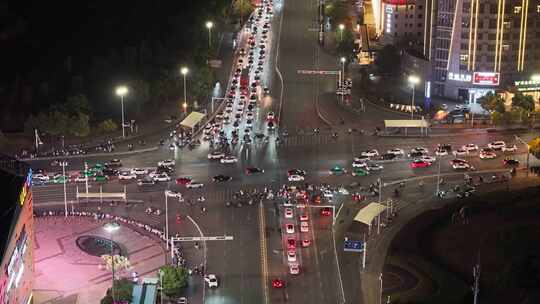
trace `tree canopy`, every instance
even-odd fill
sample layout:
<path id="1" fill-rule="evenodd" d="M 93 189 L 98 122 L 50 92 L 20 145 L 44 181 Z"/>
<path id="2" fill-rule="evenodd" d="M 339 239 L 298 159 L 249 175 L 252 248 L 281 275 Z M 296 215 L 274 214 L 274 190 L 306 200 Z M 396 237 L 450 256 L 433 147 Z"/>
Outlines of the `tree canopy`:
<path id="1" fill-rule="evenodd" d="M 488 92 L 487 94 L 479 98 L 478 102 L 479 102 L 482 108 L 489 112 L 494 112 L 503 113 L 505 112 L 505 108 L 504 101 L 499 95 L 492 92 Z"/>
<path id="2" fill-rule="evenodd" d="M 163 292 L 168 296 L 176 296 L 180 294 L 183 288 L 187 286 L 187 280 L 189 275 L 187 270 L 183 267 L 177 267 L 169 265 L 165 265 L 167 266 L 162 266 L 159 270 L 161 274 L 162 281 L 161 283 L 163 287 Z"/>

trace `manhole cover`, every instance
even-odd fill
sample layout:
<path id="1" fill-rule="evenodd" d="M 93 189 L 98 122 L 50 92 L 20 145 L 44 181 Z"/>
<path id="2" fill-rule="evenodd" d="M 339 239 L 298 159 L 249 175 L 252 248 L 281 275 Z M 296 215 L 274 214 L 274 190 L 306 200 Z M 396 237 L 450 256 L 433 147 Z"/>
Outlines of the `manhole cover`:
<path id="1" fill-rule="evenodd" d="M 81 236 L 76 239 L 76 243 L 79 248 L 83 251 L 91 255 L 99 257 L 103 255 L 110 255 L 111 251 L 116 255 L 122 255 L 122 250 L 119 244 L 109 239 L 96 236 L 90 236 L 84 235 L 86 236 Z"/>

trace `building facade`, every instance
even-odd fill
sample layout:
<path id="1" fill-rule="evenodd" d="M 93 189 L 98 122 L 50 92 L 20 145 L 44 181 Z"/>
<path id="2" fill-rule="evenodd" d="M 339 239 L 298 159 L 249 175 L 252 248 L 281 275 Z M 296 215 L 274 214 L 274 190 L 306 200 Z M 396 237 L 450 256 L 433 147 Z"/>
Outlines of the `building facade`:
<path id="1" fill-rule="evenodd" d="M 384 44 L 397 44 L 403 42 L 410 42 L 422 44 L 426 35 L 426 21 L 426 0 L 383 0 L 378 3 L 379 7 L 378 11 L 379 17 L 379 31 L 381 37 L 380 41 Z M 372 5 L 377 5 L 375 0 Z"/>
<path id="2" fill-rule="evenodd" d="M 540 0 L 433 0 L 434 14 L 431 26 L 433 34 L 430 38 L 432 45 L 429 57 L 432 63 L 432 91 L 433 95 L 455 98 L 475 104 L 476 99 L 495 89 L 505 89 L 514 85 L 515 81 L 528 81 L 540 65 Z"/>
<path id="3" fill-rule="evenodd" d="M 0 287 L 0 303 L 4 304 L 26 304 L 32 302 L 32 294 L 34 269 L 33 248 L 34 244 L 33 225 L 33 205 L 31 188 L 32 182 L 32 172 L 29 166 L 8 156 L 0 155 L 0 182 L 2 186 L 1 194 L 0 245 L 1 260 Z"/>

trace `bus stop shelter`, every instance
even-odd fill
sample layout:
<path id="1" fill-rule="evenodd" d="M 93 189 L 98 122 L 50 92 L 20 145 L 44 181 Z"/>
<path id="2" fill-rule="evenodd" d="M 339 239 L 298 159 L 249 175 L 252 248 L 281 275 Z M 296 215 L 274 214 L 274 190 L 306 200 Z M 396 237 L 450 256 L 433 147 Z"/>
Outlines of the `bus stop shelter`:
<path id="1" fill-rule="evenodd" d="M 370 233 L 373 220 L 377 217 L 378 218 L 383 211 L 387 209 L 385 205 L 378 203 L 373 202 L 368 205 L 360 210 L 356 215 L 353 221 L 362 223 L 368 225 L 369 227 Z"/>
<path id="2" fill-rule="evenodd" d="M 195 128 L 202 120 L 205 116 L 205 114 L 198 112 L 191 112 L 180 124 L 181 127 L 190 128 L 193 134 Z"/>
<path id="3" fill-rule="evenodd" d="M 407 134 L 407 130 L 410 128 L 420 128 L 420 134 L 423 135 L 425 134 L 427 136 L 429 125 L 429 123 L 424 119 L 416 120 L 413 119 L 409 120 L 384 120 L 385 127 L 385 131 L 386 135 L 388 132 L 388 128 L 397 128 L 399 129 L 404 128 L 405 130 L 405 134 Z"/>

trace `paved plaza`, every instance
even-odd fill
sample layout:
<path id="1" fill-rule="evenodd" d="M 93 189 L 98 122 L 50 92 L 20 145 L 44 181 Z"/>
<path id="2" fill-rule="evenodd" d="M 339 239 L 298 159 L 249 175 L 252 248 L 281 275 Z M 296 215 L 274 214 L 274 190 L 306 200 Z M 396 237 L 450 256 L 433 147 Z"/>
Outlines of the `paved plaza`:
<path id="1" fill-rule="evenodd" d="M 85 253 L 77 246 L 76 241 L 80 236 L 94 236 L 109 239 L 109 234 L 103 227 L 107 221 L 84 217 L 37 217 L 35 221 L 35 271 L 34 298 L 36 303 L 99 303 L 106 291 L 111 285 L 112 273 L 106 267 L 102 258 Z M 140 279 L 147 277 L 157 277 L 157 269 L 166 263 L 166 250 L 158 240 L 137 231 L 132 226 L 123 225 L 114 233 L 113 240 L 126 252 L 132 269 L 115 272 L 117 277 L 131 277 L 132 272 L 137 272 Z"/>

